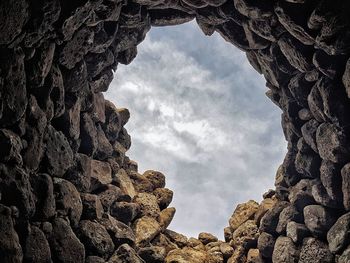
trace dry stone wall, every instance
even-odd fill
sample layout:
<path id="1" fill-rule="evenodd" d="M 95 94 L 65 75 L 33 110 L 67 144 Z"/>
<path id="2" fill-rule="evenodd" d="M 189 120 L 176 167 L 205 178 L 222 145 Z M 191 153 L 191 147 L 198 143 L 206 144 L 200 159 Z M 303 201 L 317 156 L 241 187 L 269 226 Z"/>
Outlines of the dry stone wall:
<path id="1" fill-rule="evenodd" d="M 345 0 L 71 0 L 1 0 L 0 5 L 0 252 L 0 262 L 125 263 L 155 262 L 180 263 L 185 262 L 316 263 L 350 262 L 350 57 L 350 3 Z M 137 163 L 129 159 L 126 154 L 131 145 L 131 139 L 124 127 L 130 116 L 129 110 L 117 108 L 103 97 L 103 92 L 107 90 L 119 63 L 128 64 L 136 57 L 138 46 L 152 26 L 164 26 L 181 24 L 195 19 L 206 36 L 218 32 L 224 39 L 245 52 L 249 61 L 256 71 L 265 76 L 268 89 L 267 96 L 283 111 L 281 122 L 288 145 L 288 152 L 276 175 L 275 189 L 266 193 L 261 204 L 252 201 L 239 205 L 234 212 L 225 231 L 225 242 L 208 233 L 201 233 L 198 238 L 188 238 L 167 228 L 175 214 L 175 208 L 169 207 L 173 194 L 165 185 L 165 175 L 156 171 L 138 172 Z"/>

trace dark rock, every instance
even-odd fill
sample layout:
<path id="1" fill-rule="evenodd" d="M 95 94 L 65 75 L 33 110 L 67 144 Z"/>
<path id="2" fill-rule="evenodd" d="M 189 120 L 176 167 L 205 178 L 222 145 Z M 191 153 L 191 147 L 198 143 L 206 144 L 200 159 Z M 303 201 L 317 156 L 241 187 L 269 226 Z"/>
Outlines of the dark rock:
<path id="1" fill-rule="evenodd" d="M 113 73 L 112 70 L 108 69 L 106 70 L 104 70 L 100 75 L 89 81 L 90 86 L 93 92 L 97 93 L 98 92 L 103 92 L 107 91 L 108 87 L 112 81 L 113 77 Z"/>
<path id="2" fill-rule="evenodd" d="M 299 259 L 299 254 L 300 252 L 293 242 L 289 237 L 285 237 L 281 236 L 277 238 L 274 248 L 272 257 L 272 261 L 275 262 L 281 262 L 296 263 L 300 262 Z"/>
<path id="3" fill-rule="evenodd" d="M 130 149 L 131 145 L 131 138 L 126 129 L 124 128 L 122 128 L 119 133 L 118 135 L 118 139 L 117 140 L 126 150 Z"/>
<path id="4" fill-rule="evenodd" d="M 322 159 L 331 161 L 335 163 L 340 163 L 345 162 L 350 159 L 350 153 L 348 149 L 348 143 L 347 138 L 343 130 L 333 124 L 327 123 L 323 123 L 318 127 L 316 135 L 317 148 Z"/>
<path id="5" fill-rule="evenodd" d="M 280 234 L 282 234 L 286 232 L 286 228 L 288 223 L 292 221 L 299 222 L 301 222 L 303 218 L 303 216 L 294 206 L 290 205 L 282 210 L 279 216 L 279 219 L 278 224 L 276 228 L 276 232 L 277 232 Z"/>
<path id="6" fill-rule="evenodd" d="M 52 116 L 56 118 L 60 116 L 64 113 L 65 109 L 65 91 L 64 87 L 62 74 L 61 71 L 58 66 L 54 65 L 52 65 L 51 69 L 48 76 L 45 80 L 45 82 L 44 89 L 48 90 L 49 99 L 49 103 L 51 100 L 53 109 Z M 50 119 L 52 118 L 47 118 Z"/>
<path id="7" fill-rule="evenodd" d="M 313 63 L 318 70 L 323 74 L 328 77 L 332 79 L 334 79 L 341 76 L 341 73 L 343 69 L 343 66 L 346 62 L 346 58 L 348 57 L 342 56 L 331 56 L 321 50 L 318 50 L 314 53 L 313 58 Z"/>
<path id="8" fill-rule="evenodd" d="M 89 77 L 93 78 L 97 76 L 106 68 L 107 68 L 113 64 L 115 59 L 113 54 L 111 50 L 107 49 L 105 52 L 101 53 L 88 53 L 84 58 L 85 61 L 87 66 L 87 70 Z"/>
<path id="9" fill-rule="evenodd" d="M 93 41 L 94 35 L 94 31 L 93 31 L 87 27 L 83 27 L 83 28 L 76 32 L 71 40 L 66 43 L 60 52 L 59 58 L 59 62 L 68 69 L 72 69 L 78 62 L 82 60 L 84 56 L 91 48 Z"/>
<path id="10" fill-rule="evenodd" d="M 117 249 L 109 260 L 110 263 L 145 263 L 145 261 L 140 258 L 137 254 L 134 249 L 127 244 L 123 244 Z"/>
<path id="11" fill-rule="evenodd" d="M 342 186 L 343 200 L 343 204 L 345 208 L 346 212 L 350 210 L 350 165 L 348 162 L 341 170 Z M 339 192 L 339 189 L 338 190 Z"/>
<path id="12" fill-rule="evenodd" d="M 112 183 L 112 171 L 109 163 L 96 160 L 92 160 L 91 163 L 91 169 L 92 167 L 91 174 L 91 191 L 93 191 L 105 188 L 108 184 Z"/>
<path id="13" fill-rule="evenodd" d="M 346 64 L 345 70 L 343 75 L 342 77 L 342 81 L 346 90 L 347 95 L 350 99 L 350 59 L 349 59 Z"/>
<path id="14" fill-rule="evenodd" d="M 298 41 L 287 35 L 283 35 L 278 41 L 278 44 L 282 52 L 290 64 L 295 68 L 301 72 L 306 72 L 312 69 L 311 64 L 312 66 L 312 48 L 309 47 L 304 45 Z"/>
<path id="15" fill-rule="evenodd" d="M 99 257 L 95 256 L 88 256 L 85 261 L 85 263 L 104 263 L 107 262 L 103 259 Z"/>
<path id="16" fill-rule="evenodd" d="M 345 263 L 349 262 L 350 258 L 350 251 L 349 246 L 340 256 L 338 259 L 338 262 L 336 263 Z"/>
<path id="17" fill-rule="evenodd" d="M 312 188 L 312 195 L 317 203 L 329 208 L 342 208 L 342 204 L 341 200 L 335 200 L 330 197 L 327 193 L 326 189 L 323 187 L 322 183 L 318 181 L 318 182 L 313 185 Z"/>
<path id="18" fill-rule="evenodd" d="M 242 27 L 238 25 L 233 21 L 230 21 L 218 26 L 217 25 L 216 31 L 220 33 L 220 34 L 227 42 L 231 43 L 235 46 L 244 51 L 248 50 L 250 49 L 248 41 L 247 41 L 245 33 Z"/>
<path id="19" fill-rule="evenodd" d="M 81 142 L 79 150 L 80 153 L 83 153 L 89 156 L 93 155 L 97 148 L 98 141 L 97 140 L 97 131 L 94 123 L 88 113 L 84 113 L 81 115 L 80 122 L 80 134 Z"/>
<path id="20" fill-rule="evenodd" d="M 318 205 L 309 205 L 304 208 L 304 218 L 306 227 L 310 230 L 311 233 L 317 237 L 322 237 L 326 236 L 327 232 L 335 222 L 336 221 L 336 217 L 334 213 L 331 212 L 333 211 L 328 210 L 322 206 Z"/>
<path id="21" fill-rule="evenodd" d="M 24 55 L 23 50 L 19 48 L 14 51 L 12 50 L 6 50 L 0 54 L 0 59 L 2 62 L 0 66 L 0 78 L 2 78 L 0 88 L 0 92 L 2 100 L 2 114 L 0 114 L 0 122 L 2 127 L 10 125 L 16 123 L 24 114 L 26 109 L 27 103 L 26 78 L 24 63 Z M 6 5 L 13 8 L 12 4 L 6 2 L 1 2 L 1 5 Z M 0 10 L 4 10 L 4 6 L 1 6 Z M 2 18 L 7 16 L 3 14 Z M 20 3 L 23 1 L 15 1 Z"/>
<path id="22" fill-rule="evenodd" d="M 313 181 L 305 179 L 303 179 L 294 186 L 292 188 L 290 191 L 289 197 L 288 197 L 291 203 L 297 208 L 299 212 L 303 212 L 304 207 L 310 205 L 314 204 L 316 203 L 312 195 L 312 187 L 314 183 Z"/>
<path id="23" fill-rule="evenodd" d="M 62 263 L 66 262 L 83 263 L 85 262 L 85 249 L 83 245 L 75 235 L 73 231 L 69 225 L 66 221 L 60 218 L 55 218 L 52 223 L 52 234 L 50 235 L 49 242 L 51 250 L 52 256 L 53 261 Z"/>
<path id="24" fill-rule="evenodd" d="M 307 19 L 312 11 L 313 5 L 312 1 L 304 4 L 302 12 L 300 9 L 300 6 L 292 3 L 288 3 L 285 1 L 281 2 L 278 2 L 275 7 L 275 12 L 278 17 L 279 22 L 285 27 L 290 34 L 301 42 L 306 45 L 313 45 L 315 41 L 314 35 L 307 27 Z"/>
<path id="25" fill-rule="evenodd" d="M 350 236 L 350 213 L 347 213 L 340 217 L 336 222 L 330 229 L 327 234 L 327 239 L 329 246 L 329 250 L 333 253 L 338 253 L 341 251 L 348 245 Z"/>
<path id="26" fill-rule="evenodd" d="M 340 171 L 341 167 L 338 165 L 329 161 L 323 160 L 321 164 L 320 171 L 320 177 L 322 184 L 324 187 L 327 193 L 330 198 L 338 203 L 342 203 L 343 199 L 343 196 L 342 191 L 338 191 L 341 189 L 342 181 L 342 179 Z"/>
<path id="27" fill-rule="evenodd" d="M 179 10 L 171 9 L 155 9 L 150 11 L 151 25 L 154 26 L 176 25 L 188 22 L 194 19 L 195 16 L 193 14 L 189 14 L 185 12 Z"/>
<path id="28" fill-rule="evenodd" d="M 87 156 L 83 154 L 77 153 L 75 157 L 76 163 L 77 164 L 67 171 L 65 175 L 65 179 L 69 180 L 76 187 L 79 192 L 90 192 L 91 184 L 91 159 Z"/>
<path id="29" fill-rule="evenodd" d="M 313 117 L 310 111 L 311 110 L 309 110 L 305 108 L 301 109 L 298 113 L 299 118 L 304 121 L 308 121 L 312 119 Z"/>
<path id="30" fill-rule="evenodd" d="M 90 219 L 90 220 L 102 218 L 103 208 L 100 200 L 98 196 L 96 195 L 85 193 L 86 194 L 81 194 L 81 199 L 83 206 L 82 216 L 81 219 Z"/>
<path id="31" fill-rule="evenodd" d="M 300 254 L 299 263 L 316 263 L 320 262 L 325 263 L 330 263 L 334 262 L 334 257 L 330 251 L 329 250 L 327 244 L 324 243 L 314 238 L 307 238 L 305 239 L 304 239 Z"/>
<path id="32" fill-rule="evenodd" d="M 148 170 L 144 172 L 143 175 L 144 176 L 151 182 L 154 188 L 154 189 L 159 188 L 164 188 L 165 186 L 165 177 L 161 172 L 150 170 Z"/>
<path id="33" fill-rule="evenodd" d="M 69 70 L 64 68 L 62 68 L 63 75 L 63 79 L 65 90 L 68 92 L 75 92 L 84 90 L 88 89 L 87 67 L 85 62 L 86 61 L 82 60 L 80 62 L 76 63 L 76 64 L 73 68 Z"/>
<path id="34" fill-rule="evenodd" d="M 297 223 L 293 221 L 290 221 L 287 225 L 286 229 L 286 233 L 288 237 L 290 237 L 293 241 L 295 243 L 301 243 L 305 237 L 309 236 L 310 234 L 310 232 L 304 224 Z"/>
<path id="35" fill-rule="evenodd" d="M 141 248 L 138 252 L 139 256 L 146 262 L 149 262 L 160 263 L 164 262 L 166 255 L 166 251 L 164 247 L 154 246 L 150 246 L 152 247 Z"/>
<path id="36" fill-rule="evenodd" d="M 15 1 L 7 0 L 1 2 L 0 7 L 0 14 L 1 20 L 0 25 L 0 45 L 7 45 L 11 43 L 21 32 L 23 27 L 27 21 L 29 16 L 28 3 L 23 0 L 17 0 Z"/>
<path id="37" fill-rule="evenodd" d="M 73 153 L 71 148 L 68 142 L 66 137 L 64 136 L 62 132 L 56 131 L 52 126 L 48 126 L 47 132 L 45 137 L 46 149 L 45 155 L 47 162 L 47 168 L 49 173 L 54 176 L 62 177 L 67 170 L 74 164 L 73 159 Z"/>
<path id="38" fill-rule="evenodd" d="M 316 132 L 319 125 L 319 123 L 314 119 L 313 119 L 309 121 L 302 126 L 301 130 L 303 137 L 308 145 L 317 153 L 318 151 L 316 141 Z"/>
<path id="39" fill-rule="evenodd" d="M 94 155 L 94 158 L 100 160 L 105 160 L 112 157 L 113 153 L 114 150 L 112 145 L 110 143 L 106 137 L 104 132 L 100 126 L 97 126 L 97 134 L 98 146 Z"/>
<path id="40" fill-rule="evenodd" d="M 86 220 L 82 220 L 79 224 L 78 233 L 79 238 L 82 242 L 86 248 L 87 255 L 96 255 L 106 259 L 110 257 L 114 250 L 114 245 L 112 240 L 106 229 L 102 225 L 98 223 Z"/>
<path id="41" fill-rule="evenodd" d="M 126 65 L 130 64 L 137 55 L 137 47 L 135 46 L 136 47 L 132 47 L 119 53 L 116 59 L 119 63 Z"/>
<path id="42" fill-rule="evenodd" d="M 83 207 L 79 192 L 77 190 L 73 184 L 66 180 L 59 178 L 54 178 L 54 188 L 56 200 L 56 204 L 57 212 L 63 215 L 68 216 L 72 225 L 75 226 L 78 224 L 82 214 Z"/>
<path id="43" fill-rule="evenodd" d="M 301 73 L 298 74 L 291 78 L 288 84 L 288 88 L 291 93 L 299 105 L 306 108 L 308 107 L 307 98 L 311 90 L 312 86 L 312 84 L 306 81 L 305 78 L 305 74 Z"/>
<path id="44" fill-rule="evenodd" d="M 32 187 L 36 194 L 36 210 L 35 217 L 39 221 L 44 221 L 49 219 L 55 215 L 56 204 L 55 203 L 54 188 L 52 180 L 50 176 L 46 174 L 38 174 L 36 177 L 31 177 Z"/>
<path id="45" fill-rule="evenodd" d="M 39 228 L 35 226 L 31 226 L 30 228 L 30 232 L 25 241 L 24 252 L 24 260 L 25 262 L 34 263 L 48 263 L 52 262 L 51 259 L 51 253 L 50 249 L 49 244 L 44 234 Z"/>
<path id="46" fill-rule="evenodd" d="M 1 129 L 0 132 L 0 148 L 2 149 L 0 153 L 0 160 L 3 162 L 13 162 L 13 163 L 21 165 L 22 163 L 21 151 L 23 148 L 22 142 L 20 137 L 16 134 L 9 130 L 5 129 Z"/>
<path id="47" fill-rule="evenodd" d="M 158 202 L 158 204 L 161 210 L 162 210 L 168 207 L 171 202 L 173 197 L 173 193 L 170 189 L 164 188 L 158 188 L 154 190 L 153 193 L 157 198 Z"/>
<path id="48" fill-rule="evenodd" d="M 262 232 L 258 238 L 257 247 L 264 258 L 272 258 L 272 256 L 276 240 L 274 236 L 268 233 L 264 232 Z"/>
<path id="49" fill-rule="evenodd" d="M 100 200 L 105 211 L 109 211 L 110 208 L 113 203 L 119 199 L 119 198 L 122 194 L 122 192 L 120 188 L 111 184 L 106 186 L 107 189 L 102 192 L 98 194 Z"/>
<path id="50" fill-rule="evenodd" d="M 309 153 L 304 153 L 299 151 L 296 156 L 295 164 L 296 170 L 297 172 L 301 174 L 306 178 L 315 178 L 319 177 L 319 170 L 321 162 L 321 161 L 320 157 L 316 154 L 311 152 Z"/>
<path id="51" fill-rule="evenodd" d="M 242 14 L 252 19 L 263 20 L 271 18 L 273 15 L 273 6 L 271 2 L 267 1 L 261 1 L 257 3 L 251 0 L 234 0 L 234 5 L 237 10 Z"/>
<path id="52" fill-rule="evenodd" d="M 14 228 L 13 222 L 11 216 L 11 209 L 1 204 L 0 205 L 0 256 L 3 262 L 9 262 L 18 263 L 22 262 L 23 258 L 22 248 L 21 247 L 18 236 Z"/>
<path id="53" fill-rule="evenodd" d="M 249 27 L 248 23 L 244 23 L 242 24 L 250 49 L 263 49 L 269 47 L 271 42 L 270 41 L 263 38 L 253 32 Z"/>
<path id="54" fill-rule="evenodd" d="M 114 142 L 118 137 L 118 135 L 122 125 L 121 122 L 121 118 L 119 113 L 117 109 L 112 102 L 111 102 L 107 100 L 105 102 L 105 114 L 106 118 L 105 122 L 102 126 L 105 132 L 105 134 L 109 141 Z"/>
<path id="55" fill-rule="evenodd" d="M 287 202 L 282 201 L 280 202 L 279 202 L 271 209 L 265 213 L 261 220 L 259 230 L 262 232 L 266 232 L 270 234 L 275 235 L 276 233 L 276 229 L 278 224 L 279 218 L 279 216 L 283 209 L 289 205 L 289 203 Z"/>
<path id="56" fill-rule="evenodd" d="M 135 219 L 139 213 L 140 209 L 139 205 L 134 203 L 122 202 L 116 202 L 111 206 L 110 211 L 111 215 L 115 217 L 118 220 L 123 222 L 124 223 L 128 223 Z"/>
<path id="57" fill-rule="evenodd" d="M 20 214 L 22 218 L 30 218 L 34 215 L 35 211 L 35 201 L 31 186 L 29 179 L 29 175 L 21 168 L 17 167 L 6 167 L 3 163 L 0 167 L 0 177 L 1 183 L 0 187 L 1 199 L 1 203 L 8 206 L 16 206 L 19 210 Z"/>

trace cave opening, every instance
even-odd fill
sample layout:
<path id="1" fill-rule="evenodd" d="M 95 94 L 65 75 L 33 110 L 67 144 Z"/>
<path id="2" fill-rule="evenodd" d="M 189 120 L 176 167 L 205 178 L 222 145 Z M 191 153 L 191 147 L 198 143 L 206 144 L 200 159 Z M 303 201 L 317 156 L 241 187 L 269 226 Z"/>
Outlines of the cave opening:
<path id="1" fill-rule="evenodd" d="M 205 36 L 196 23 L 192 21 L 181 25 L 164 27 L 153 27 L 144 40 L 138 47 L 138 54 L 130 65 L 119 65 L 109 89 L 105 94 L 105 98 L 111 101 L 118 107 L 127 107 L 130 111 L 131 117 L 126 127 L 132 138 L 132 145 L 128 153 L 130 158 L 138 161 L 139 173 L 152 168 L 161 171 L 166 175 L 167 187 L 174 191 L 173 205 L 178 210 L 169 228 L 186 235 L 196 237 L 201 232 L 205 231 L 223 238 L 223 229 L 228 225 L 228 219 L 237 205 L 251 199 L 261 201 L 263 193 L 269 188 L 273 188 L 275 172 L 281 163 L 286 152 L 286 145 L 280 125 L 280 110 L 263 94 L 267 91 L 264 78 L 255 71 L 248 62 L 244 53 L 226 41 L 217 33 L 211 36 Z"/>

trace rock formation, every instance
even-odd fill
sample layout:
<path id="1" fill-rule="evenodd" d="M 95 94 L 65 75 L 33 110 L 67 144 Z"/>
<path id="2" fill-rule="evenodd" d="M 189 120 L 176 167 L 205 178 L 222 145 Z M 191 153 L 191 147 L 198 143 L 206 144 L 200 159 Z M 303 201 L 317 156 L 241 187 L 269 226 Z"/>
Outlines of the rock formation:
<path id="1" fill-rule="evenodd" d="M 183 262 L 302 263 L 341 263 L 350 262 L 350 45 L 350 2 L 344 0 L 73 0 L 1 0 L 0 5 L 0 250 L 0 261 L 6 263 L 28 262 L 97 263 Z M 201 233 L 198 238 L 188 238 L 167 228 L 175 213 L 175 208 L 169 207 L 173 193 L 165 187 L 165 175 L 156 171 L 138 172 L 137 163 L 129 159 L 126 154 L 131 145 L 131 139 L 124 127 L 130 116 L 128 109 L 119 109 L 103 98 L 103 92 L 107 90 L 119 63 L 128 64 L 137 56 L 137 47 L 151 27 L 181 24 L 195 19 L 206 36 L 218 31 L 224 39 L 245 52 L 249 61 L 256 71 L 266 77 L 267 95 L 282 111 L 282 128 L 288 143 L 288 152 L 276 175 L 275 190 L 267 192 L 261 205 L 251 200 L 237 207 L 225 231 L 225 241 L 220 241 L 209 233 Z"/>

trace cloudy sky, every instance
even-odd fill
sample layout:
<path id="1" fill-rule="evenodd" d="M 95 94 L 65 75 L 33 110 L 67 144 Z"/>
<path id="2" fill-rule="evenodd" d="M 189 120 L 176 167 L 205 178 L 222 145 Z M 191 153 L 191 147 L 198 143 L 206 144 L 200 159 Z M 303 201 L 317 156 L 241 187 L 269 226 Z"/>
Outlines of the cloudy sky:
<path id="1" fill-rule="evenodd" d="M 110 88 L 105 96 L 119 107 L 127 107 L 131 113 L 131 118 L 126 127 L 132 138 L 132 146 L 129 152 L 130 158 L 138 162 L 140 172 L 150 169 L 159 170 L 167 176 L 167 187 L 175 191 L 172 206 L 176 206 L 177 212 L 170 228 L 186 235 L 197 237 L 200 232 L 212 232 L 222 239 L 224 227 L 228 225 L 228 220 L 237 204 L 244 202 L 250 199 L 260 200 L 263 193 L 273 186 L 275 172 L 284 155 L 286 148 L 280 125 L 280 111 L 265 95 L 266 89 L 264 79 L 254 71 L 248 63 L 244 54 L 216 34 L 210 37 L 205 37 L 195 23 L 191 22 L 185 25 L 152 29 L 143 43 L 139 45 L 137 58 L 128 66 L 120 65 Z"/>

